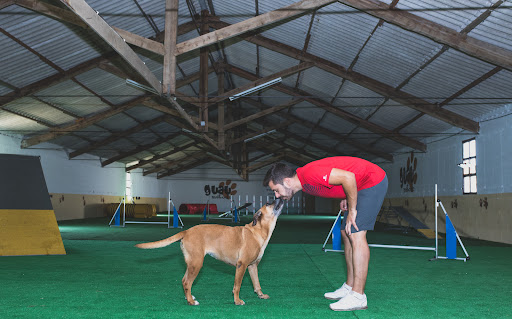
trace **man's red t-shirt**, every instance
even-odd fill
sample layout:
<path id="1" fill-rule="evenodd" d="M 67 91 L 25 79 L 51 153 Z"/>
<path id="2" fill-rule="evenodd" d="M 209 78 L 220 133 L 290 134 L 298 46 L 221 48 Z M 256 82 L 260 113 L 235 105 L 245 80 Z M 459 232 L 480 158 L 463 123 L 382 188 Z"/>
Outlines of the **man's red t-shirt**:
<path id="1" fill-rule="evenodd" d="M 344 156 L 326 158 L 312 162 L 302 167 L 296 168 L 297 175 L 302 185 L 304 192 L 316 196 L 328 198 L 346 198 L 342 185 L 331 185 L 328 183 L 330 174 L 332 169 L 336 168 L 351 172 L 355 174 L 356 182 L 358 191 L 375 186 L 383 180 L 385 176 L 385 172 L 377 165 L 360 158 Z"/>

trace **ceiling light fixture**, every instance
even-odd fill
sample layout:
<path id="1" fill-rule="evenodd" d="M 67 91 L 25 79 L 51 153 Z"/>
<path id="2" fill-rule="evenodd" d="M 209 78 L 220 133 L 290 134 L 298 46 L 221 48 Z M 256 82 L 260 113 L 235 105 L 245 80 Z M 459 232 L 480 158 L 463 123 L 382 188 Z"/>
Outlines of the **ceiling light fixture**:
<path id="1" fill-rule="evenodd" d="M 282 78 L 280 77 L 275 79 L 259 85 L 242 92 L 229 97 L 229 100 L 232 101 L 237 99 L 243 96 L 245 96 L 258 91 L 266 88 L 276 84 L 282 82 Z"/>
<path id="2" fill-rule="evenodd" d="M 277 131 L 275 130 L 277 129 L 273 129 L 273 130 L 260 134 L 250 138 L 245 139 L 244 142 L 248 142 L 255 139 L 259 138 L 266 135 L 271 134 Z"/>
<path id="3" fill-rule="evenodd" d="M 160 96 L 160 93 L 154 89 L 148 86 L 143 85 L 135 81 L 128 79 L 126 79 L 126 84 L 138 89 L 142 90 L 147 91 L 156 95 Z"/>

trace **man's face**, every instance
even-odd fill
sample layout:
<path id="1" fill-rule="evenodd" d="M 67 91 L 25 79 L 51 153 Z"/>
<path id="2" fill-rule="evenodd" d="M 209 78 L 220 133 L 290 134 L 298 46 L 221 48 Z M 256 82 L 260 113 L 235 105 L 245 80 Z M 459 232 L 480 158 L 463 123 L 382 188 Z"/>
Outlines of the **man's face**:
<path id="1" fill-rule="evenodd" d="M 292 198 L 294 194 L 292 189 L 285 186 L 287 182 L 283 181 L 283 184 L 275 184 L 271 181 L 270 180 L 269 185 L 269 186 L 272 191 L 274 191 L 275 195 L 276 198 L 280 198 L 284 200 L 289 200 Z"/>

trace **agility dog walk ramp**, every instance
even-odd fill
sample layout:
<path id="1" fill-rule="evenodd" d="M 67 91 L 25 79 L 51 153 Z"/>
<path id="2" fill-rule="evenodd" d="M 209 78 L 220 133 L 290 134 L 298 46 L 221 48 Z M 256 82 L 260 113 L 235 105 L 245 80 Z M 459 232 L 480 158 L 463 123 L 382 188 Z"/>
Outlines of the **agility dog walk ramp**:
<path id="1" fill-rule="evenodd" d="M 401 206 L 392 206 L 391 209 L 393 210 L 408 223 L 411 227 L 415 229 L 426 238 L 433 239 L 435 238 L 435 231 L 431 229 L 422 222 L 415 217 L 408 211 L 403 207 Z"/>

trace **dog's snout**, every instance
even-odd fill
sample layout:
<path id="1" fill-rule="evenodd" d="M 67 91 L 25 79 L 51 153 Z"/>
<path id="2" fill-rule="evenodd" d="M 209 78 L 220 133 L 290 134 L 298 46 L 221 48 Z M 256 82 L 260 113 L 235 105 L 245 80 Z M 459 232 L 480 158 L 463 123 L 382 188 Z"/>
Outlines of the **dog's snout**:
<path id="1" fill-rule="evenodd" d="M 276 198 L 274 202 L 274 210 L 279 210 L 282 206 L 284 204 L 284 200 L 283 200 L 280 198 Z"/>

